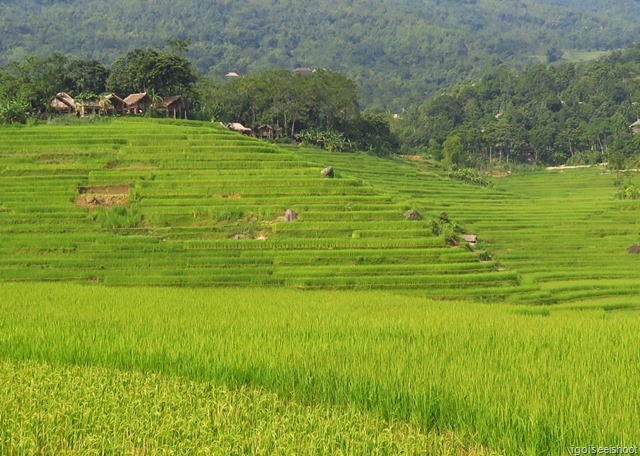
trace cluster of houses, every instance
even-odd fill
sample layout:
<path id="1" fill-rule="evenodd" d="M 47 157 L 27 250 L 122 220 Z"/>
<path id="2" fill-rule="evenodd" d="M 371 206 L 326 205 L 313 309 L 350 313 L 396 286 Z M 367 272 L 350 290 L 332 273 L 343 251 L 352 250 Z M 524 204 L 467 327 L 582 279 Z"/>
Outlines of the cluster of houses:
<path id="1" fill-rule="evenodd" d="M 74 114 L 80 117 L 96 115 L 144 115 L 149 109 L 153 108 L 169 117 L 186 119 L 192 107 L 192 101 L 188 98 L 180 95 L 163 98 L 160 102 L 153 102 L 147 92 L 132 94 L 123 99 L 113 93 L 107 94 L 95 100 L 76 100 L 67 93 L 60 92 L 51 100 L 50 107 L 54 113 L 63 114 Z"/>

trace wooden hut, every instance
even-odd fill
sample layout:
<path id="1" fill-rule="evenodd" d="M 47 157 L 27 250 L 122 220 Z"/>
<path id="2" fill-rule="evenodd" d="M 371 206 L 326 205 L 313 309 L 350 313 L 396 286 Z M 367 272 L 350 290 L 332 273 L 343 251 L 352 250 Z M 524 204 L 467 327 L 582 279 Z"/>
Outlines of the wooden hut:
<path id="1" fill-rule="evenodd" d="M 76 112 L 76 108 L 75 101 L 70 95 L 64 92 L 60 92 L 55 95 L 50 104 L 51 109 L 56 113 L 65 114 L 72 114 Z"/>
<path id="2" fill-rule="evenodd" d="M 255 136 L 258 138 L 263 139 L 275 139 L 275 131 L 274 129 L 271 125 L 265 124 L 264 125 L 260 125 L 256 130 Z"/>
<path id="3" fill-rule="evenodd" d="M 230 123 L 226 125 L 228 129 L 235 131 L 240 132 L 247 135 L 250 135 L 252 131 L 251 128 L 246 127 L 240 123 L 236 122 L 234 123 Z"/>
<path id="4" fill-rule="evenodd" d="M 127 111 L 127 107 L 125 101 L 121 98 L 115 94 L 110 93 L 101 97 L 100 102 L 99 100 L 101 114 L 106 115 L 124 115 Z"/>
<path id="5" fill-rule="evenodd" d="M 190 110 L 192 105 L 192 101 L 188 98 L 178 95 L 176 96 L 173 96 L 164 98 L 162 102 L 162 106 L 165 111 L 167 117 L 180 118 L 186 119 Z"/>
<path id="6" fill-rule="evenodd" d="M 145 114 L 152 104 L 151 99 L 146 92 L 129 95 L 123 100 L 126 106 L 128 114 L 132 114 L 136 115 Z"/>
<path id="7" fill-rule="evenodd" d="M 640 119 L 639 119 L 633 123 L 629 126 L 634 134 L 640 134 Z"/>
<path id="8" fill-rule="evenodd" d="M 94 115 L 100 115 L 101 111 L 100 100 L 88 100 L 84 101 L 76 102 L 76 112 L 79 117 L 84 117 Z"/>

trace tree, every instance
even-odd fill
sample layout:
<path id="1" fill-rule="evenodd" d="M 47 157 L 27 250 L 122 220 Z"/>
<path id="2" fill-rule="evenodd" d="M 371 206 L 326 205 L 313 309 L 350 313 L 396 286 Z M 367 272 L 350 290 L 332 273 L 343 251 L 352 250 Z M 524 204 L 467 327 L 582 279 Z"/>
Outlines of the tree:
<path id="1" fill-rule="evenodd" d="M 442 150 L 443 152 L 443 159 L 444 163 L 450 167 L 455 166 L 462 164 L 464 157 L 464 149 L 461 137 L 456 135 L 448 137 L 444 142 Z"/>
<path id="2" fill-rule="evenodd" d="M 106 82 L 109 75 L 109 70 L 100 63 L 94 60 L 90 61 L 78 60 L 71 60 L 66 67 L 66 84 L 65 91 L 75 94 L 85 92 L 90 92 L 98 94 L 104 93 L 106 89 Z"/>
<path id="3" fill-rule="evenodd" d="M 15 98 L 27 102 L 32 112 L 41 113 L 47 109 L 50 101 L 55 94 L 68 88 L 67 67 L 68 59 L 60 54 L 54 53 L 46 57 L 28 56 L 23 63 L 14 63 L 7 68 L 7 72 L 13 79 L 16 89 Z"/>
<path id="4" fill-rule="evenodd" d="M 15 123 L 25 123 L 27 119 L 30 106 L 28 102 L 21 98 L 0 98 L 0 123 L 10 124 Z"/>
<path id="5" fill-rule="evenodd" d="M 122 94 L 127 94 L 153 91 L 161 97 L 180 94 L 185 95 L 194 95 L 194 86 L 197 81 L 197 71 L 191 62 L 186 58 L 174 53 L 162 52 L 155 49 L 138 49 L 130 52 L 124 57 L 114 62 L 111 72 L 107 81 L 107 90 Z"/>

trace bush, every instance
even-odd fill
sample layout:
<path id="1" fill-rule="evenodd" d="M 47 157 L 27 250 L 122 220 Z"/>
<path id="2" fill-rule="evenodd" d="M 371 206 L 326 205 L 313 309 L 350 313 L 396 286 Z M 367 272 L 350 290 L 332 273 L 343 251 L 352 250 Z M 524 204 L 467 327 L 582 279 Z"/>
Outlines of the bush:
<path id="1" fill-rule="evenodd" d="M 448 174 L 449 177 L 455 179 L 481 186 L 489 186 L 492 184 L 476 170 L 472 168 L 461 168 L 450 171 Z"/>
<path id="2" fill-rule="evenodd" d="M 97 207 L 92 213 L 92 219 L 100 224 L 104 229 L 114 229 L 131 228 L 136 226 L 141 222 L 142 217 L 136 209 L 123 206 L 115 206 L 111 208 Z"/>
<path id="3" fill-rule="evenodd" d="M 618 199 L 631 200 L 635 200 L 640 199 L 640 188 L 639 188 L 633 184 L 627 184 L 618 189 L 616 193 L 616 198 Z"/>

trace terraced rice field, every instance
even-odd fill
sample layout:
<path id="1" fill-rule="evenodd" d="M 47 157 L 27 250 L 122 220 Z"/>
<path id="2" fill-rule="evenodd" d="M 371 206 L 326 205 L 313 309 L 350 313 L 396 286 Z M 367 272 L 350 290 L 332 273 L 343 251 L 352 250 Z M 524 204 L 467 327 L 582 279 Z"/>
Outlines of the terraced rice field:
<path id="1" fill-rule="evenodd" d="M 74 280 L 112 285 L 241 286 L 286 286 L 306 288 L 427 289 L 432 296 L 489 297 L 497 288 L 501 293 L 519 286 L 517 272 L 499 270 L 497 263 L 465 248 L 447 246 L 442 235 L 434 234 L 432 219 L 439 214 L 412 203 L 403 195 L 391 194 L 352 174 L 328 180 L 320 175 L 321 166 L 308 162 L 295 151 L 288 151 L 223 130 L 216 124 L 123 120 L 107 123 L 67 126 L 53 125 L 3 129 L 0 139 L 0 237 L 0 280 Z M 423 216 L 423 220 L 405 220 L 404 212 L 416 208 Z M 283 216 L 289 208 L 299 213 L 298 220 L 286 223 Z"/>
<path id="2" fill-rule="evenodd" d="M 484 249 L 508 271 L 518 272 L 519 287 L 496 291 L 492 298 L 532 304 L 585 303 L 636 307 L 640 292 L 640 256 L 627 254 L 627 247 L 640 242 L 640 203 L 615 199 L 615 175 L 600 168 L 532 171 L 511 176 L 492 178 L 492 188 L 478 187 L 444 178 L 421 161 L 395 159 L 381 160 L 364 155 L 350 156 L 335 154 L 329 159 L 318 151 L 306 150 L 299 153 L 307 160 L 318 163 L 330 163 L 347 175 L 357 175 L 387 192 L 409 198 L 412 204 L 428 208 L 432 212 L 446 211 L 453 220 L 479 236 L 479 249 Z"/>
<path id="3" fill-rule="evenodd" d="M 590 445 L 634 445 L 640 443 L 638 361 L 638 256 L 625 253 L 628 246 L 639 242 L 638 203 L 614 200 L 614 176 L 595 169 L 531 172 L 495 179 L 490 189 L 452 180 L 420 161 L 272 146 L 205 123 L 122 119 L 106 123 L 0 128 L 0 454 L 342 454 L 533 455 L 566 454 L 570 447 Z M 481 239 L 477 247 L 447 246 L 441 213 Z M 337 169 L 336 179 L 322 179 L 319 171 L 329 164 Z M 416 209 L 424 218 L 408 221 L 403 213 Z M 285 222 L 285 210 L 296 210 L 299 220 Z"/>

